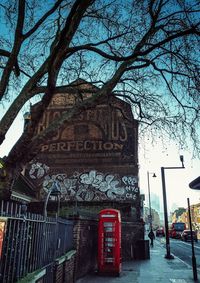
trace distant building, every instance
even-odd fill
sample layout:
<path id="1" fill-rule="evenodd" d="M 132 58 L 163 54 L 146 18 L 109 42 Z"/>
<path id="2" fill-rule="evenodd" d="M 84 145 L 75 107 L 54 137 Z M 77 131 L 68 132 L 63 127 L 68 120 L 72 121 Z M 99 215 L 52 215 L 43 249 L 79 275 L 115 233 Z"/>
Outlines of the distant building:
<path id="1" fill-rule="evenodd" d="M 181 207 L 177 208 L 174 212 L 171 213 L 171 220 L 172 224 L 174 222 L 184 222 L 186 223 L 184 214 L 186 211 L 187 210 L 183 207 Z"/>
<path id="2" fill-rule="evenodd" d="M 151 193 L 151 207 L 153 208 L 158 212 L 160 212 L 160 198 L 157 194 L 153 193 Z"/>
<path id="3" fill-rule="evenodd" d="M 190 208 L 191 217 L 192 227 L 194 231 L 195 229 L 198 233 L 198 237 L 200 240 L 200 203 L 196 203 L 198 204 L 191 205 Z M 189 226 L 189 221 L 188 208 L 187 210 L 187 218 L 188 228 Z"/>
<path id="4" fill-rule="evenodd" d="M 162 225 L 162 221 L 161 221 L 159 212 L 152 208 L 151 210 L 152 220 L 152 225 L 153 229 L 156 229 Z M 150 217 L 149 219 L 150 212 L 149 207 L 144 207 L 144 212 L 143 216 L 146 226 L 147 229 L 149 229 L 150 223 Z"/>
<path id="5" fill-rule="evenodd" d="M 195 229 L 198 233 L 198 237 L 200 240 L 200 203 L 196 203 L 198 204 L 191 205 L 190 208 L 191 217 L 192 227 L 194 231 Z M 175 211 L 172 215 L 172 222 L 182 222 L 186 223 L 186 227 L 189 228 L 190 226 L 189 221 L 189 217 L 188 208 L 180 208 L 177 210 L 181 211 L 182 209 L 182 214 L 177 215 L 177 211 Z"/>

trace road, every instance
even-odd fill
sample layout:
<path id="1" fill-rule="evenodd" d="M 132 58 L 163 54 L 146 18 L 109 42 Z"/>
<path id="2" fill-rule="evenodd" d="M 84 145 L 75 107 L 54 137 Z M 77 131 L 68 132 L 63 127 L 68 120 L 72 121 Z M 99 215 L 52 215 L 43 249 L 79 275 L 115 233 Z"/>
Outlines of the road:
<path id="1" fill-rule="evenodd" d="M 178 239 L 171 239 L 170 237 L 170 247 L 171 253 L 189 265 L 192 266 L 192 249 L 191 242 L 185 242 Z M 200 271 L 200 240 L 196 243 L 195 241 L 194 244 L 194 249 L 196 260 L 196 264 L 199 271 Z M 160 238 L 159 240 L 165 247 L 165 238 Z"/>

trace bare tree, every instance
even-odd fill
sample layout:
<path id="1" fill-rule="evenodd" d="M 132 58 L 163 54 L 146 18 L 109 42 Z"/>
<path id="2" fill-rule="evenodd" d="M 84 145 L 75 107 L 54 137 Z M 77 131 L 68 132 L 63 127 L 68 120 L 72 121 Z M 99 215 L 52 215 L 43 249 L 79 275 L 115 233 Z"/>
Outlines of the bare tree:
<path id="1" fill-rule="evenodd" d="M 54 4 L 41 1 L 10 0 L 1 2 L 0 6 L 2 17 L 0 60 L 1 73 L 0 94 L 1 102 L 11 98 L 12 103 L 0 122 L 0 142 L 2 143 L 9 128 L 19 112 L 30 99 L 41 94 L 41 107 L 31 125 L 33 131 L 23 134 L 20 140 L 12 150 L 7 158 L 7 164 L 18 164 L 29 161 L 37 152 L 38 146 L 47 137 L 53 134 L 56 128 L 76 115 L 86 107 L 94 105 L 97 98 L 104 95 L 116 95 L 128 101 L 132 105 L 135 118 L 140 121 L 141 133 L 151 132 L 153 136 L 163 134 L 177 140 L 181 146 L 186 146 L 185 140 L 189 136 L 195 149 L 199 151 L 200 137 L 198 133 L 200 120 L 199 75 L 199 60 L 200 2 L 196 0 L 155 0 L 125 1 L 113 0 L 103 1 L 87 0 L 83 1 L 79 0 L 70 1 L 64 0 L 57 0 Z M 82 78 L 98 86 L 98 91 L 89 99 L 82 101 L 69 111 L 63 113 L 62 116 L 36 137 L 32 134 L 43 112 L 49 103 L 53 94 L 63 86 L 78 78 Z M 32 148 L 32 152 L 24 157 L 24 152 L 27 152 L 27 145 Z"/>

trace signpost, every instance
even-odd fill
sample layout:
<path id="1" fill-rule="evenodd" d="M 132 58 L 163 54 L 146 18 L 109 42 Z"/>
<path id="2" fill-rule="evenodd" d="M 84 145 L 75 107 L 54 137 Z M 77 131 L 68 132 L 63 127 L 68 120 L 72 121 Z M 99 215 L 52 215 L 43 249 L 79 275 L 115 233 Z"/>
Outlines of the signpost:
<path id="1" fill-rule="evenodd" d="M 193 277 L 194 281 L 197 281 L 198 280 L 197 273 L 196 259 L 195 255 L 194 246 L 193 234 L 192 227 L 191 215 L 190 210 L 190 203 L 189 198 L 187 198 L 188 204 L 188 206 L 189 219 L 190 227 L 191 239 L 192 255 L 192 261 L 193 273 Z"/>

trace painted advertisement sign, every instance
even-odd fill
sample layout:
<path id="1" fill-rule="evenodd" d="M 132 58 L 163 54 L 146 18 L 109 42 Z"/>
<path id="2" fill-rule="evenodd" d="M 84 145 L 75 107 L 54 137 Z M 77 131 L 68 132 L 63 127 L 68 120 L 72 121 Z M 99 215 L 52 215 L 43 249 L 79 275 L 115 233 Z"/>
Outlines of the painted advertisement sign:
<path id="1" fill-rule="evenodd" d="M 96 154 L 103 157 L 109 153 L 109 156 L 120 157 L 121 155 L 129 157 L 131 155 L 136 159 L 137 151 L 137 125 L 135 120 L 129 121 L 132 117 L 131 110 L 123 109 L 118 100 L 116 105 L 113 100 L 112 107 L 107 104 L 102 104 L 90 109 L 86 109 L 73 119 L 70 123 L 66 123 L 63 127 L 56 129 L 54 136 L 44 144 L 41 147 L 41 152 L 51 154 L 64 154 L 71 158 L 80 158 L 80 152 L 83 158 L 87 157 L 89 152 L 93 157 Z M 43 115 L 36 132 L 39 133 L 45 129 L 57 118 L 61 117 L 62 113 L 68 109 L 63 107 L 67 102 L 66 98 L 62 99 L 63 95 L 59 94 L 55 94 L 52 102 Z M 69 100 L 70 105 L 73 103 Z"/>

